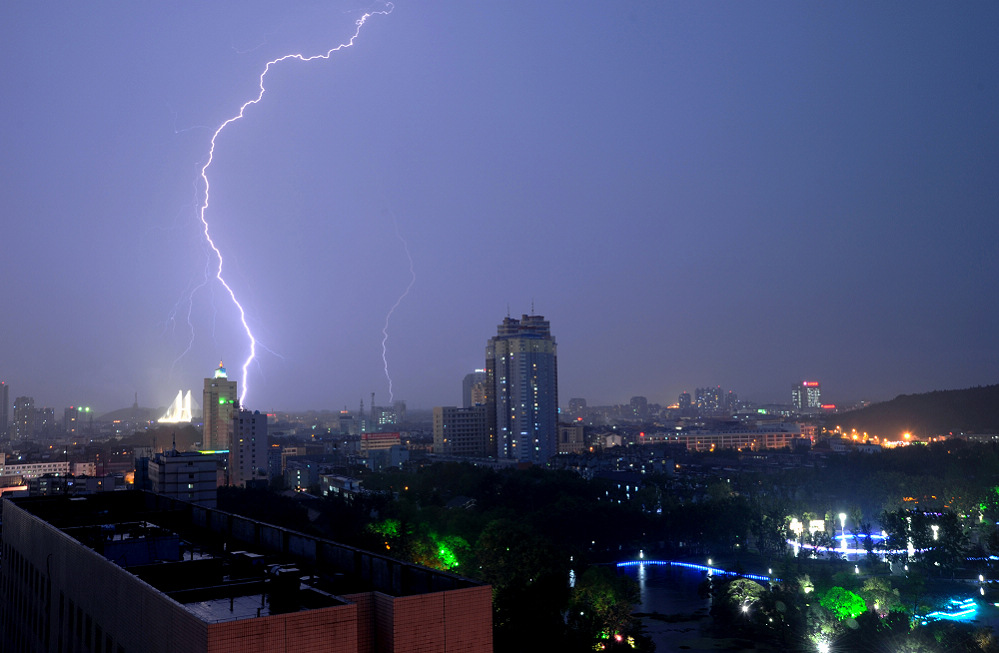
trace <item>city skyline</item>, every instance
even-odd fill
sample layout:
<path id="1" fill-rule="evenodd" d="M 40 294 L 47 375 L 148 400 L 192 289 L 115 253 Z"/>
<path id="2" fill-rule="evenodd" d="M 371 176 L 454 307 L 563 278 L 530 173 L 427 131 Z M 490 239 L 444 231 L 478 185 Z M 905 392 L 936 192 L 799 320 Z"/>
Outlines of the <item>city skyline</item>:
<path id="1" fill-rule="evenodd" d="M 619 6 L 395 2 L 390 14 L 371 17 L 352 46 L 324 61 L 285 61 L 268 72 L 268 95 L 220 136 L 211 170 L 212 200 L 206 214 L 261 347 L 250 370 L 246 407 L 266 411 L 350 407 L 374 391 L 381 406 L 402 398 L 412 409 L 461 404 L 461 379 L 483 365 L 482 346 L 504 314 L 541 313 L 559 336 L 559 394 L 608 405 L 639 395 L 664 404 L 705 383 L 720 383 L 748 401 L 788 403 L 788 384 L 815 378 L 833 403 L 997 383 L 999 308 L 987 300 L 999 292 L 999 196 L 992 181 L 999 176 L 999 45 L 992 34 L 999 8 L 989 3 L 880 5 L 636 3 Z M 0 7 L 0 50 L 8 63 L 0 74 L 11 93 L 0 128 L 5 251 L 0 273 L 8 282 L 0 323 L 0 381 L 42 406 L 90 405 L 101 413 L 130 405 L 167 406 L 180 388 L 193 390 L 221 357 L 235 379 L 249 348 L 235 311 L 217 282 L 200 286 L 213 267 L 198 223 L 199 179 L 213 131 L 256 92 L 263 64 L 290 53 L 320 54 L 350 38 L 361 15 L 387 6 L 348 2 L 229 6 L 209 1 L 198 6 L 73 6 L 56 13 L 17 3 Z"/>

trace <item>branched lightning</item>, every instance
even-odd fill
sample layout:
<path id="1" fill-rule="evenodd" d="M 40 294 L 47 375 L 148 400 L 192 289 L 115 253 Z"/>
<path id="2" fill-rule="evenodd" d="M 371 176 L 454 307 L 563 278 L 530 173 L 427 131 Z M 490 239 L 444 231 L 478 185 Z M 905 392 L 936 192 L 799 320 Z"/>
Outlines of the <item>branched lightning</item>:
<path id="1" fill-rule="evenodd" d="M 242 367 L 242 388 L 239 403 L 243 404 L 248 390 L 247 379 L 249 366 L 255 358 L 258 343 L 247 321 L 246 312 L 233 289 L 223 277 L 223 259 L 222 254 L 211 236 L 208 222 L 205 216 L 209 203 L 210 186 L 207 172 L 213 161 L 217 138 L 227 126 L 243 117 L 247 108 L 260 102 L 266 91 L 264 81 L 272 66 L 289 59 L 296 59 L 305 63 L 318 59 L 328 60 L 335 53 L 353 45 L 365 23 L 372 15 L 389 15 L 395 6 L 388 2 L 384 11 L 374 11 L 363 14 L 355 23 L 356 28 L 349 40 L 330 49 L 326 53 L 306 57 L 302 54 L 288 54 L 267 62 L 259 77 L 259 91 L 256 97 L 242 104 L 237 114 L 226 120 L 214 131 L 211 138 L 207 161 L 201 169 L 200 175 L 204 185 L 204 193 L 198 214 L 203 226 L 203 236 L 218 260 L 215 277 L 226 291 L 238 310 L 242 326 L 250 342 L 250 352 Z"/>
<path id="2" fill-rule="evenodd" d="M 407 242 L 402 236 L 399 229 L 397 220 L 393 217 L 396 235 L 402 243 L 408 260 L 411 279 L 405 290 L 399 297 L 386 315 L 384 327 L 383 326 L 382 355 L 385 374 L 388 381 L 389 399 L 389 404 L 394 403 L 393 386 L 393 382 L 389 372 L 387 358 L 387 351 L 388 329 L 390 319 L 395 310 L 408 294 L 415 283 L 416 279 L 413 260 Z"/>

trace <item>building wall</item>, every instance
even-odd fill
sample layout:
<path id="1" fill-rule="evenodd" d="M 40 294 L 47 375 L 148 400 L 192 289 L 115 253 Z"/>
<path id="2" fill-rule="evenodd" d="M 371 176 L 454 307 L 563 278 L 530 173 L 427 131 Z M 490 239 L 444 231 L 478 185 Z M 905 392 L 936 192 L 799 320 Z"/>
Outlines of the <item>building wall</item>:
<path id="1" fill-rule="evenodd" d="M 491 587 L 309 536 L 150 493 L 139 493 L 148 511 L 173 510 L 185 515 L 185 520 L 227 536 L 227 540 L 249 542 L 323 566 L 337 564 L 352 577 L 377 587 L 394 588 L 391 593 L 377 591 L 345 595 L 346 605 L 228 622 L 206 623 L 159 591 L 14 503 L 5 500 L 0 613 L 0 649 L 6 653 L 29 651 L 112 651 L 116 653 L 354 653 L 486 653 L 492 651 Z"/>
<path id="2" fill-rule="evenodd" d="M 171 497 L 214 508 L 217 500 L 218 476 L 218 459 L 213 455 L 207 455 L 194 452 L 185 452 L 170 451 L 159 454 L 147 464 L 151 491 Z"/>
<path id="3" fill-rule="evenodd" d="M 584 435 L 584 426 L 579 422 L 574 424 L 559 424 L 558 453 L 562 454 L 569 453 L 583 453 L 587 448 Z"/>
<path id="4" fill-rule="evenodd" d="M 30 463 L 10 464 L 3 464 L 0 468 L 0 475 L 16 475 L 21 476 L 26 479 L 38 478 L 46 474 L 68 475 L 70 466 L 69 461 L 61 461 L 57 462 Z"/>
<path id="5" fill-rule="evenodd" d="M 792 446 L 795 440 L 801 437 L 800 431 L 790 432 L 758 431 L 748 431 L 744 432 L 732 432 L 689 434 L 674 436 L 668 436 L 665 441 L 671 443 L 675 442 L 684 444 L 689 451 L 709 451 L 713 449 L 779 449 Z"/>
<path id="6" fill-rule="evenodd" d="M 267 480 L 268 463 L 267 458 L 267 416 L 257 411 L 253 412 L 241 409 L 233 416 L 233 440 L 230 449 L 230 485 L 245 486 L 248 481 L 259 480 Z"/>
<path id="7" fill-rule="evenodd" d="M 292 653 L 353 653 L 357 651 L 358 629 L 358 609 L 356 605 L 350 604 L 288 614 L 212 624 L 208 624 L 206 653 L 273 653 L 285 651 Z"/>
<path id="8" fill-rule="evenodd" d="M 362 454 L 367 452 L 379 450 L 385 450 L 389 449 L 393 446 L 397 446 L 401 444 L 401 436 L 399 432 L 379 432 L 375 433 L 365 433 L 360 436 L 360 451 Z"/>
<path id="9" fill-rule="evenodd" d="M 495 456 L 495 444 L 490 441 L 487 423 L 487 406 L 479 405 L 467 408 L 447 407 L 434 407 L 433 412 L 433 433 L 434 441 L 433 450 L 435 454 L 478 457 Z"/>
<path id="10" fill-rule="evenodd" d="M 88 650 L 79 646 L 68 648 L 66 643 L 86 641 L 88 631 L 91 650 L 106 650 L 109 638 L 114 653 L 167 653 L 204 651 L 207 626 L 179 604 L 151 588 L 139 579 L 64 533 L 5 500 L 3 507 L 3 643 L 2 650 L 8 653 L 37 651 Z M 99 630 L 100 648 L 94 646 Z"/>

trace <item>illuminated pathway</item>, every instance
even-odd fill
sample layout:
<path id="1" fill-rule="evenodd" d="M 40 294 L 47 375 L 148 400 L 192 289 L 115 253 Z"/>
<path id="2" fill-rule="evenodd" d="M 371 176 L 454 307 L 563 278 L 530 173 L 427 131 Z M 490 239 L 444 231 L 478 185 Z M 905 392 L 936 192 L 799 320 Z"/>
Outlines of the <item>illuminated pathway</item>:
<path id="1" fill-rule="evenodd" d="M 750 574 L 741 574 L 733 571 L 729 571 L 718 568 L 690 563 L 675 561 L 651 560 L 639 560 L 616 563 L 618 568 L 644 565 L 680 567 L 690 569 L 707 572 L 710 575 L 716 574 L 721 575 L 729 575 L 742 577 L 761 582 L 780 582 L 781 578 Z"/>

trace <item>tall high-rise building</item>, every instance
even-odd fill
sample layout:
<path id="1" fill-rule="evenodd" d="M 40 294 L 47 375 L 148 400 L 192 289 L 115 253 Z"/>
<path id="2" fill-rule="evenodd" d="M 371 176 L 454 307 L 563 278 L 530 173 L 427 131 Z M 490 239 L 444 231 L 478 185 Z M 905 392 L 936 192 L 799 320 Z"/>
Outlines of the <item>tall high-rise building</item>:
<path id="1" fill-rule="evenodd" d="M 7 430 L 9 423 L 9 385 L 4 382 L 0 381 L 0 438 L 6 436 Z"/>
<path id="2" fill-rule="evenodd" d="M 520 320 L 508 317 L 498 327 L 497 335 L 489 340 L 486 350 L 486 363 L 487 415 L 490 437 L 495 443 L 497 456 L 543 465 L 558 452 L 558 415 L 556 342 L 551 334 L 549 322 L 539 315 L 523 315 Z"/>
<path id="3" fill-rule="evenodd" d="M 211 378 L 204 378 L 203 405 L 203 414 L 204 430 L 202 443 L 204 450 L 229 450 L 232 443 L 233 417 L 238 397 L 236 380 L 228 380 L 226 369 L 221 362 Z"/>
<path id="4" fill-rule="evenodd" d="M 792 405 L 796 410 L 801 411 L 817 410 L 821 408 L 821 389 L 819 381 L 804 381 L 792 385 Z"/>
<path id="5" fill-rule="evenodd" d="M 22 396 L 16 398 L 13 405 L 13 416 L 14 420 L 12 428 L 12 440 L 26 440 L 32 438 L 35 433 L 35 423 L 36 413 L 33 397 Z"/>

